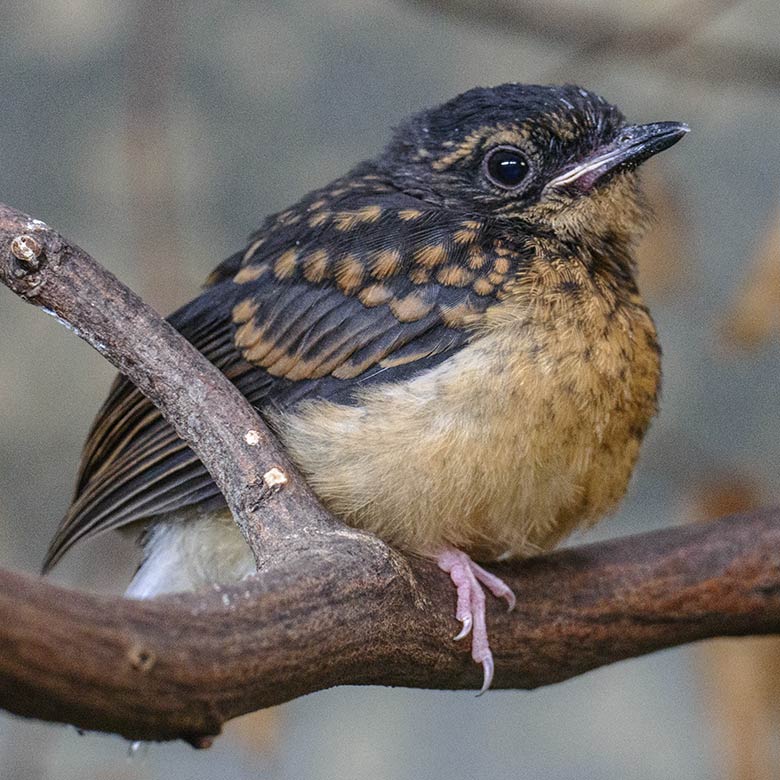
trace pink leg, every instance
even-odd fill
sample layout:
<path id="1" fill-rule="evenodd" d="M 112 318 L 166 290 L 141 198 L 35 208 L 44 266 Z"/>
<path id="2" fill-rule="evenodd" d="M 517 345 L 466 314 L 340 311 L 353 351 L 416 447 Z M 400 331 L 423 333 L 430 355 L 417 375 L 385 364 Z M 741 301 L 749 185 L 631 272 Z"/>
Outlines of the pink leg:
<path id="1" fill-rule="evenodd" d="M 510 611 L 515 605 L 515 596 L 509 587 L 499 578 L 475 564 L 467 554 L 453 548 L 447 548 L 437 555 L 438 566 L 449 574 L 457 592 L 456 617 L 463 625 L 462 629 L 454 639 L 460 640 L 472 633 L 472 659 L 483 666 L 484 679 L 480 694 L 484 693 L 491 685 L 494 669 L 493 657 L 489 644 L 485 619 L 485 593 L 480 583 L 486 586 L 495 597 L 507 599 Z"/>

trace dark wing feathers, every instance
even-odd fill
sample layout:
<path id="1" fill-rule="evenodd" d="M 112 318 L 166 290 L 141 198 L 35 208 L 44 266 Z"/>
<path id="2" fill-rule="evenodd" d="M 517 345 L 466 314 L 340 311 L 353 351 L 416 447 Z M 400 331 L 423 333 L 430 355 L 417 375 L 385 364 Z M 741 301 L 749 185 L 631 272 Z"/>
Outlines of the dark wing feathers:
<path id="1" fill-rule="evenodd" d="M 331 190 L 312 194 L 294 210 L 275 216 L 253 237 L 247 251 L 229 257 L 209 278 L 209 285 L 200 296 L 170 317 L 171 323 L 230 378 L 255 407 L 284 409 L 306 398 L 325 398 L 344 403 L 354 402 L 354 391 L 370 383 L 404 379 L 439 362 L 466 343 L 471 323 L 504 295 L 504 286 L 524 260 L 504 250 L 489 234 L 489 226 L 471 217 L 455 218 L 377 184 L 370 178 L 336 182 Z M 159 413 L 127 379 L 117 378 L 85 444 L 75 499 L 49 549 L 43 569 L 49 569 L 78 539 L 187 506 L 223 504 L 222 497 L 204 467 Z"/>

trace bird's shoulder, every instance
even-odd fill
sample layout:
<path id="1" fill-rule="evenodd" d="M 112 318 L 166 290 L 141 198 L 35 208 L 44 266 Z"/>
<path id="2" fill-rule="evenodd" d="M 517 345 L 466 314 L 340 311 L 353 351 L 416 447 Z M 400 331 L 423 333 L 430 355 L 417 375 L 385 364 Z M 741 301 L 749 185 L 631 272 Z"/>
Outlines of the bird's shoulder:
<path id="1" fill-rule="evenodd" d="M 495 220 L 433 204 L 393 188 L 378 175 L 366 173 L 339 180 L 269 219 L 243 251 L 226 260 L 211 276 L 205 293 L 175 318 L 182 321 L 207 318 L 209 310 L 235 323 L 234 344 L 245 360 L 271 375 L 297 381 L 332 376 L 339 379 L 356 379 L 372 368 L 413 362 L 461 343 L 491 305 L 504 300 L 512 282 L 531 257 L 523 241 Z"/>

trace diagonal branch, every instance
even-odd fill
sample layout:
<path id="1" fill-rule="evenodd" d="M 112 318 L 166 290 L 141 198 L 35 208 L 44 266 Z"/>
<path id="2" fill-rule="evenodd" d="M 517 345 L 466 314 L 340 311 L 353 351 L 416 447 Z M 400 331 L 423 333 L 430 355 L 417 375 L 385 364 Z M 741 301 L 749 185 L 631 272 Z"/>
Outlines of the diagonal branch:
<path id="1" fill-rule="evenodd" d="M 113 732 L 135 739 L 184 739 L 203 747 L 228 718 L 338 684 L 383 684 L 457 689 L 478 686 L 481 673 L 463 644 L 450 641 L 457 628 L 451 614 L 452 593 L 445 576 L 429 562 L 404 558 L 371 535 L 345 528 L 325 513 L 253 410 L 228 381 L 164 321 L 84 253 L 42 223 L 0 205 L 0 280 L 21 296 L 55 314 L 127 374 L 158 405 L 211 471 L 262 565 L 258 575 L 239 584 L 141 602 L 70 591 L 29 576 L 0 571 L 0 706 L 14 713 Z M 496 659 L 496 687 L 529 688 L 560 681 L 605 664 L 703 638 L 726 635 L 780 633 L 780 509 L 692 527 L 677 528 L 565 551 L 502 568 L 501 574 L 520 596 L 519 608 L 510 616 L 491 604 L 491 636 Z M 288 477 L 279 490 L 269 486 L 268 472 L 276 468 Z"/>
<path id="2" fill-rule="evenodd" d="M 320 532 L 336 527 L 251 405 L 226 378 L 152 309 L 83 251 L 41 222 L 0 203 L 0 280 L 19 296 L 53 314 L 105 356 L 159 407 L 181 437 L 192 447 L 217 483 L 260 564 L 268 559 L 269 551 L 281 539 L 295 534 Z"/>

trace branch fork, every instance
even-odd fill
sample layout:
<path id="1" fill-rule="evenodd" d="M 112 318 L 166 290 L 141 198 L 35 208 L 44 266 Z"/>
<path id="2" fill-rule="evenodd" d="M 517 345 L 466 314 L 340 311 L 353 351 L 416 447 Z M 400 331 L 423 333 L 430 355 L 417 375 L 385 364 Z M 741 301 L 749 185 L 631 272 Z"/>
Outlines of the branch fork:
<path id="1" fill-rule="evenodd" d="M 227 719 L 338 684 L 376 684 L 455 689 L 479 687 L 481 673 L 462 644 L 453 642 L 452 590 L 434 562 L 406 558 L 366 532 L 345 527 L 326 512 L 253 408 L 232 384 L 165 321 L 83 251 L 41 222 L 0 204 L 0 280 L 16 294 L 52 314 L 97 349 L 157 404 L 182 438 L 193 448 L 218 484 L 258 562 L 258 574 L 237 584 L 139 602 L 64 589 L 35 577 L 0 570 L 0 706 L 10 712 L 145 740 L 185 739 L 197 747 L 207 747 Z M 558 552 L 516 564 L 492 567 L 520 597 L 511 615 L 495 603 L 488 606 L 497 688 L 531 688 L 557 682 L 605 664 L 711 636 L 780 633 L 780 509 L 693 526 L 676 528 Z"/>

